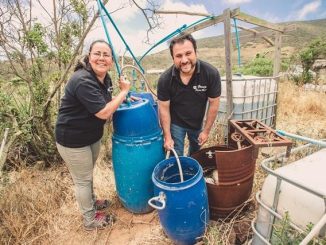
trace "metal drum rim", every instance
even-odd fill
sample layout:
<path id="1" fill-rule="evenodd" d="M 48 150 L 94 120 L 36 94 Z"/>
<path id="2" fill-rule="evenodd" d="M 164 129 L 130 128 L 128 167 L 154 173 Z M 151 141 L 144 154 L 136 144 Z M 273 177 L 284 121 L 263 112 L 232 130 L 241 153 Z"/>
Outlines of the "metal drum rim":
<path id="1" fill-rule="evenodd" d="M 158 163 L 155 167 L 152 174 L 152 180 L 155 186 L 159 187 L 161 189 L 169 191 L 178 191 L 183 190 L 195 185 L 196 184 L 201 180 L 203 179 L 203 171 L 201 166 L 198 162 L 198 161 L 192 158 L 191 158 L 196 164 L 198 168 L 198 170 L 194 176 L 193 176 L 189 179 L 183 182 L 173 183 L 168 183 L 160 180 L 156 178 L 157 167 L 158 169 L 163 163 L 168 164 L 170 160 L 172 162 L 175 158 L 176 157 L 172 157 L 168 159 L 166 159 Z M 182 159 L 186 158 L 190 158 L 189 157 L 179 156 L 180 160 L 182 163 Z M 176 161 L 175 164 L 177 164 Z"/>

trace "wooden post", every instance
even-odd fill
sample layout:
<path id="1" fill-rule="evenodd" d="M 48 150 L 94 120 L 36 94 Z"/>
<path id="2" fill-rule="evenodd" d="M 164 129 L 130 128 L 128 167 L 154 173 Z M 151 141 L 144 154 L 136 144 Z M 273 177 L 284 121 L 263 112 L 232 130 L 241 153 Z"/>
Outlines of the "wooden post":
<path id="1" fill-rule="evenodd" d="M 228 121 L 232 116 L 233 108 L 232 82 L 232 41 L 231 32 L 230 13 L 231 15 L 230 9 L 226 9 L 225 11 L 224 9 L 224 27 L 225 47 L 225 62 L 226 82 L 226 95 L 227 103 L 226 108 L 227 114 L 226 117 Z"/>
<path id="2" fill-rule="evenodd" d="M 275 51 L 274 58 L 273 75 L 274 77 L 278 75 L 280 71 L 281 61 L 281 48 L 282 34 L 280 32 L 276 32 L 275 42 Z"/>
<path id="3" fill-rule="evenodd" d="M 8 134 L 9 132 L 9 128 L 5 128 L 5 131 L 3 139 L 1 144 L 0 151 L 0 160 L 2 156 L 2 153 L 4 149 L 7 139 Z"/>
<path id="4" fill-rule="evenodd" d="M 5 146 L 7 139 L 9 131 L 9 128 L 5 128 L 5 132 L 1 143 L 0 152 L 0 175 L 1 177 L 2 173 L 3 166 L 5 162 L 5 160 L 2 160 L 2 154 L 5 148 Z"/>
<path id="5" fill-rule="evenodd" d="M 281 63 L 281 41 L 282 33 L 278 32 L 276 32 L 275 41 L 275 52 L 274 56 L 273 73 L 273 77 L 275 77 L 279 75 Z M 278 99 L 279 97 L 277 93 L 276 96 L 276 104 L 274 112 L 275 116 L 272 123 L 272 127 L 276 128 L 277 115 Z M 279 86 L 279 80 L 278 78 L 276 79 L 277 87 Z M 278 89 L 277 90 L 278 92 Z"/>

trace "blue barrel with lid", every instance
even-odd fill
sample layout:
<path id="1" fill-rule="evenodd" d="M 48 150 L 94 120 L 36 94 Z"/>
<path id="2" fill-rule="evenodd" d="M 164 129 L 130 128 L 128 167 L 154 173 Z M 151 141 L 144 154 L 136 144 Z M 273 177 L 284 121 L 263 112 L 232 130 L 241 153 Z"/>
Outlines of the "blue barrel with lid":
<path id="1" fill-rule="evenodd" d="M 150 103 L 153 107 L 156 112 L 156 113 L 158 117 L 158 109 L 157 100 L 156 102 L 152 94 L 153 93 L 147 92 L 137 92 L 133 91 L 132 93 L 131 91 L 131 95 L 137 97 L 145 99 L 148 99 Z"/>
<path id="2" fill-rule="evenodd" d="M 151 105 L 148 99 L 140 99 L 142 100 L 132 102 L 129 104 L 123 103 L 113 115 L 113 126 L 114 132 L 112 138 L 112 159 L 116 188 L 118 196 L 124 207 L 129 211 L 135 213 L 146 213 L 153 210 L 147 203 L 148 199 L 152 197 L 154 192 L 151 177 L 153 170 L 157 163 L 163 160 L 165 156 L 164 152 L 162 131 L 159 126 L 157 116 L 155 111 Z"/>
<path id="3" fill-rule="evenodd" d="M 153 107 L 148 99 L 143 99 L 136 101 L 134 101 L 129 104 L 125 103 L 121 104 L 117 111 L 113 114 L 113 122 L 114 134 L 125 137 L 141 137 L 153 134 L 161 130 L 158 120 L 157 115 Z"/>
<path id="4" fill-rule="evenodd" d="M 184 182 L 181 182 L 179 169 L 176 158 L 173 157 L 162 161 L 155 167 L 152 176 L 152 180 L 154 184 L 154 190 L 155 196 L 148 201 L 150 205 L 158 210 L 159 218 L 165 232 L 172 241 L 176 244 L 195 244 L 205 232 L 209 219 L 208 197 L 207 194 L 206 184 L 203 177 L 203 170 L 197 161 L 189 157 L 179 157 L 182 168 Z"/>

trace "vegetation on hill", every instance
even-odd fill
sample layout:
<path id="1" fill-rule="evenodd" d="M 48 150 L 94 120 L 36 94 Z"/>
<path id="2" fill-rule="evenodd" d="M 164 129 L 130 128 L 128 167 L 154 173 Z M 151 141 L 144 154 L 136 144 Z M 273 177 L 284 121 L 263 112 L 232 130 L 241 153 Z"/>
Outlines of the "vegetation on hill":
<path id="1" fill-rule="evenodd" d="M 320 19 L 320 20 L 288 22 L 279 24 L 283 26 L 291 26 L 291 28 L 282 35 L 282 49 L 283 71 L 285 71 L 288 66 L 289 61 L 292 55 L 297 53 L 305 47 L 307 47 L 312 40 L 319 39 L 325 42 L 326 38 L 326 19 Z M 239 37 L 241 49 L 241 63 L 245 66 L 258 56 L 273 61 L 274 48 L 260 37 L 256 37 L 251 33 L 247 31 L 239 30 Z M 197 41 L 198 45 L 198 53 L 200 58 L 209 62 L 218 68 L 223 75 L 225 69 L 224 65 L 225 61 L 224 40 L 224 35 L 201 38 Z M 171 64 L 171 58 L 168 50 L 163 51 L 150 55 L 144 58 L 143 64 L 146 69 L 167 69 Z M 274 32 L 261 27 L 252 28 L 261 33 L 272 40 L 274 40 Z M 233 47 L 232 60 L 234 68 L 236 68 L 238 59 L 234 33 L 233 34 Z M 295 63 L 301 64 L 298 59 L 292 59 L 294 64 Z"/>

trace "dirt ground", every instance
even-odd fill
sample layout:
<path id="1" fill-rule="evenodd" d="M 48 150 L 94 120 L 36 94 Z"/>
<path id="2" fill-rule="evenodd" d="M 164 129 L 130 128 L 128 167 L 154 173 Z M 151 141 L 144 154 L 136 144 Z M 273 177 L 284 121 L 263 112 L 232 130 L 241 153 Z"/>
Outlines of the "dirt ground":
<path id="1" fill-rule="evenodd" d="M 75 227 L 71 227 L 68 232 L 64 235 L 61 234 L 59 239 L 53 241 L 53 244 L 103 244 L 118 245 L 127 244 L 131 245 L 158 244 L 166 245 L 173 244 L 165 235 L 159 221 L 158 214 L 155 210 L 146 214 L 133 214 L 123 207 L 117 196 L 114 185 L 114 181 L 113 172 L 111 168 L 111 163 L 103 161 L 96 166 L 94 177 L 94 188 L 97 195 L 101 198 L 109 198 L 112 202 L 112 206 L 104 210 L 105 213 L 112 214 L 116 217 L 116 221 L 112 227 L 102 230 L 87 232 L 84 231 L 82 223 L 82 219 L 78 212 L 77 205 L 74 201 L 69 204 L 71 209 L 75 209 L 75 214 L 73 218 Z M 62 166 L 63 170 L 68 174 L 65 166 Z M 68 181 L 71 185 L 70 188 L 73 189 L 72 182 Z"/>

